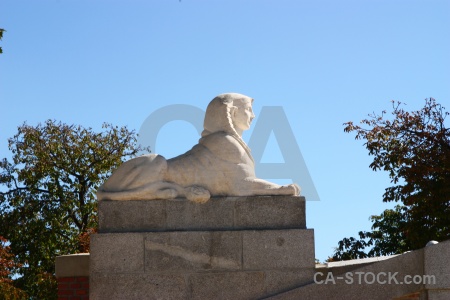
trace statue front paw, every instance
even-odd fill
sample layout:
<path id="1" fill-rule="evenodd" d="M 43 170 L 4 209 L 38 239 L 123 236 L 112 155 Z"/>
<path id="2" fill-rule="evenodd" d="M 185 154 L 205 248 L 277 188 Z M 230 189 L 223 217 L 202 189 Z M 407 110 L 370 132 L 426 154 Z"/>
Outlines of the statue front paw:
<path id="1" fill-rule="evenodd" d="M 297 184 L 290 184 L 288 185 L 282 186 L 282 189 L 287 193 L 285 194 L 290 195 L 299 196 L 300 194 L 301 189 L 300 188 Z"/>
<path id="2" fill-rule="evenodd" d="M 187 199 L 196 203 L 206 203 L 210 198 L 210 192 L 206 189 L 203 188 L 199 186 L 191 186 L 184 189 L 185 195 Z"/>

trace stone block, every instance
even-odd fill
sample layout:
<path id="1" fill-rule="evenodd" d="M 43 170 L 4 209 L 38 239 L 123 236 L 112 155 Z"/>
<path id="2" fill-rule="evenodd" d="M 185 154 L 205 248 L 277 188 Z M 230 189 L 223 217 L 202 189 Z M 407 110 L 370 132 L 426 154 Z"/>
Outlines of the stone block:
<path id="1" fill-rule="evenodd" d="M 204 204 L 195 203 L 184 199 L 119 201 L 103 200 L 99 202 L 99 233 L 128 232 L 150 232 L 184 230 L 234 230 L 257 229 L 290 229 L 295 228 L 306 229 L 305 212 L 305 197 L 289 196 L 252 196 L 250 197 L 214 197 Z"/>
<path id="2" fill-rule="evenodd" d="M 177 299 L 188 299 L 188 292 L 184 277 L 180 275 L 133 274 L 96 274 L 96 276 L 91 276 L 90 281 L 90 292 L 89 299 L 94 300 L 121 300 L 125 299 L 130 300 L 140 300 L 145 299 L 152 300 L 168 299 L 166 300 Z"/>
<path id="3" fill-rule="evenodd" d="M 312 229 L 292 229 L 288 230 L 275 230 L 243 231 L 243 270 L 262 270 L 273 269 L 296 268 L 314 268 L 315 264 L 314 239 L 314 234 Z"/>
<path id="4" fill-rule="evenodd" d="M 264 282 L 265 284 L 265 276 L 264 272 L 239 272 L 209 273 L 198 273 L 189 275 L 190 291 L 190 295 L 189 299 L 196 300 L 212 299 L 219 300 L 225 299 L 238 300 L 258 299 L 263 297 L 265 294 Z"/>
<path id="5" fill-rule="evenodd" d="M 446 289 L 448 290 L 431 290 L 427 291 L 427 300 L 449 300 L 450 298 L 450 289 Z"/>
<path id="6" fill-rule="evenodd" d="M 242 254 L 242 250 L 241 233 L 236 231 L 232 232 L 228 231 L 208 232 L 178 232 L 150 233 L 146 234 L 145 247 L 145 272 L 183 271 L 213 270 L 237 270 L 241 268 Z"/>
<path id="7" fill-rule="evenodd" d="M 446 241 L 435 245 L 428 246 L 424 248 L 424 271 L 426 275 L 435 277 L 435 284 L 426 284 L 424 288 L 431 289 L 450 289 L 450 241 Z"/>
<path id="8" fill-rule="evenodd" d="M 267 229 L 271 228 L 275 229 L 288 228 L 306 228 L 305 201 L 304 197 L 282 196 L 273 197 L 271 196 L 255 196 L 251 197 L 247 197 L 244 202 L 240 199 L 235 201 L 235 228 L 256 229 L 262 228 Z"/>
<path id="9" fill-rule="evenodd" d="M 234 220 L 234 197 L 220 197 L 218 198 L 211 198 L 208 202 L 201 204 L 188 201 L 184 199 L 178 199 L 166 201 L 166 230 L 204 230 L 227 229 L 233 228 Z"/>
<path id="10" fill-rule="evenodd" d="M 265 277 L 266 297 L 270 295 L 274 295 L 295 288 L 308 284 L 313 282 L 314 274 L 314 268 L 304 268 L 306 269 L 284 270 L 273 270 L 265 271 Z"/>
<path id="11" fill-rule="evenodd" d="M 216 231 L 211 233 L 211 245 L 210 249 L 211 257 L 211 263 L 212 269 L 217 270 L 223 270 L 242 269 L 242 232 L 236 231 Z"/>
<path id="12" fill-rule="evenodd" d="M 163 231 L 166 227 L 166 214 L 165 210 L 166 202 L 165 200 L 133 201 L 114 201 L 104 200 L 99 202 L 98 213 L 99 211 L 99 233 L 120 232 L 142 232 L 150 230 L 153 231 Z"/>
<path id="13" fill-rule="evenodd" d="M 89 277 L 89 260 L 90 256 L 89 253 L 79 253 L 81 254 L 65 255 L 56 257 L 55 266 L 55 272 L 57 278 L 66 277 Z"/>
<path id="14" fill-rule="evenodd" d="M 113 234 L 92 234 L 91 241 L 90 269 L 91 275 L 93 272 L 114 273 L 144 273 L 144 235 L 141 233 L 117 233 Z"/>

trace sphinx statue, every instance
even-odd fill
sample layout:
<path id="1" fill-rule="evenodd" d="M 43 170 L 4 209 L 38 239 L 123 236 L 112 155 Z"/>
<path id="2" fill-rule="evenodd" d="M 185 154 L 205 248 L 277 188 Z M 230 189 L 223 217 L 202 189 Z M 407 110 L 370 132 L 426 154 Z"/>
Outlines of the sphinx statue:
<path id="1" fill-rule="evenodd" d="M 208 105 L 204 121 L 204 129 L 197 145 L 187 152 L 171 159 L 166 159 L 162 156 L 157 154 L 149 154 L 134 158 L 122 164 L 98 190 L 97 195 L 98 200 L 144 200 L 185 198 L 193 202 L 203 203 L 209 200 L 211 196 L 241 196 L 264 195 L 299 195 L 300 189 L 297 184 L 280 185 L 256 178 L 254 163 L 250 150 L 242 138 L 242 132 L 250 128 L 250 124 L 255 116 L 252 110 L 253 99 L 244 95 L 235 93 L 226 93 L 215 97 Z"/>

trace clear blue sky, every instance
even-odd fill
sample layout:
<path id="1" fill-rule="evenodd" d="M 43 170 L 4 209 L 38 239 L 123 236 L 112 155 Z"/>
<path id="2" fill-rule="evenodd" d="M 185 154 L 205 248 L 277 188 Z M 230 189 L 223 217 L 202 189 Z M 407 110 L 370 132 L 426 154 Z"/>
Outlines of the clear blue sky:
<path id="1" fill-rule="evenodd" d="M 407 102 L 409 109 L 419 109 L 427 97 L 433 97 L 450 110 L 450 1 L 401 1 L 353 1 L 196 1 L 192 0 L 128 1 L 68 1 L 42 1 L 1 0 L 0 5 L 0 28 L 7 30 L 0 44 L 4 52 L 0 57 L 0 157 L 10 157 L 6 139 L 15 134 L 18 126 L 24 122 L 33 125 L 51 118 L 100 130 L 102 122 L 107 122 L 137 130 L 153 111 L 170 104 L 189 104 L 205 109 L 209 101 L 218 94 L 226 92 L 239 92 L 255 98 L 254 109 L 257 116 L 263 106 L 281 105 L 285 111 L 321 200 L 307 202 L 307 226 L 315 229 L 316 257 L 322 261 L 330 255 L 340 239 L 370 228 L 369 216 L 393 206 L 381 203 L 384 188 L 390 185 L 387 173 L 374 173 L 367 167 L 371 161 L 361 141 L 354 141 L 354 135 L 344 133 L 342 124 L 347 121 L 361 121 L 368 113 L 389 109 L 391 99 Z M 174 121 L 162 129 L 157 142 L 157 152 L 167 157 L 181 154 L 197 142 L 198 136 L 192 126 L 182 121 Z M 264 162 L 279 162 L 281 158 L 274 139 L 265 150 Z M 183 137 L 178 143 L 172 136 Z M 243 137 L 248 141 L 251 131 Z"/>

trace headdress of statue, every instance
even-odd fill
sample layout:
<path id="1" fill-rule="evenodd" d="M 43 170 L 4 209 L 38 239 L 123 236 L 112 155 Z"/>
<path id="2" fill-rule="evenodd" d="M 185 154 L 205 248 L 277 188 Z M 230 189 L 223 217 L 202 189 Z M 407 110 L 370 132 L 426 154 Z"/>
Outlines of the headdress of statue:
<path id="1" fill-rule="evenodd" d="M 234 110 L 238 109 L 237 105 L 247 101 L 253 104 L 253 99 L 241 94 L 235 93 L 225 93 L 215 97 L 209 104 L 206 111 L 204 123 L 204 129 L 202 133 L 202 138 L 214 133 L 222 131 L 227 133 L 236 138 L 236 139 L 246 151 L 252 160 L 251 151 L 234 128 L 232 114 Z"/>

